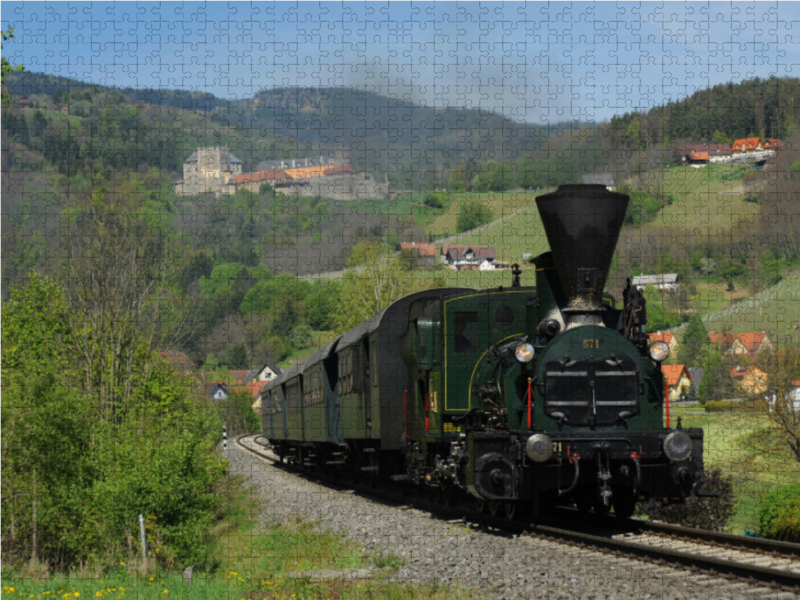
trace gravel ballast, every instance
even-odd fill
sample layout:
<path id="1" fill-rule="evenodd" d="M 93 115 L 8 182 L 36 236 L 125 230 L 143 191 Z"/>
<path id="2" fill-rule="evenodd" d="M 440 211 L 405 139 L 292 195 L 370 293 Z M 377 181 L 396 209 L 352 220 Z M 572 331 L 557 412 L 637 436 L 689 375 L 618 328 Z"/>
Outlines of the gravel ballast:
<path id="1" fill-rule="evenodd" d="M 344 535 L 371 555 L 394 555 L 406 562 L 388 577 L 403 582 L 425 584 L 438 583 L 478 589 L 485 598 L 518 598 L 632 600 L 647 599 L 670 600 L 711 599 L 790 599 L 798 596 L 713 576 L 703 576 L 683 570 L 564 545 L 555 541 L 485 532 L 458 521 L 448 520 L 416 509 L 394 506 L 344 490 L 332 489 L 283 470 L 231 444 L 229 473 L 248 476 L 267 504 L 263 516 L 267 522 L 284 523 L 298 519 L 319 522 L 321 528 Z"/>

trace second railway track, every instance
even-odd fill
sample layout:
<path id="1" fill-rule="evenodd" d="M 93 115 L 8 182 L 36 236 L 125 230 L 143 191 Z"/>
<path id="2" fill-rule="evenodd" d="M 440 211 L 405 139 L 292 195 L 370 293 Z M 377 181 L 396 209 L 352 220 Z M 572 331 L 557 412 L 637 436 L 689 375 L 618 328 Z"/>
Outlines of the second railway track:
<path id="1" fill-rule="evenodd" d="M 718 577 L 721 584 L 733 585 L 752 597 L 800 598 L 800 545 L 782 542 L 696 530 L 678 526 L 632 519 L 621 523 L 611 517 L 602 521 L 583 522 L 576 513 L 556 515 L 542 523 L 526 523 L 480 513 L 464 505 L 446 506 L 416 496 L 341 479 L 293 465 L 283 465 L 259 435 L 239 436 L 235 441 L 239 447 L 285 469 L 310 477 L 327 485 L 346 488 L 390 502 L 465 520 L 479 526 L 518 535 L 522 538 L 537 538 L 556 539 L 574 546 L 600 549 L 621 557 L 635 557 L 656 563 L 657 567 L 682 567 L 690 570 L 696 578 L 706 579 Z M 659 576 L 656 568 L 653 576 Z"/>

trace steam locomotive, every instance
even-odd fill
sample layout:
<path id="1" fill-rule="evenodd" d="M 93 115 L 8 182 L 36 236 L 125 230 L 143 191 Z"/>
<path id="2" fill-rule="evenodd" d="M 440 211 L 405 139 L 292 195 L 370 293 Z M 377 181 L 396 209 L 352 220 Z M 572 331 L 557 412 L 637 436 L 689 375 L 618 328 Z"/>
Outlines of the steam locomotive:
<path id="1" fill-rule="evenodd" d="M 451 288 L 427 290 L 404 297 L 336 339 L 300 365 L 265 386 L 261 392 L 263 433 L 280 457 L 298 465 L 377 483 L 393 481 L 423 489 L 439 502 L 452 505 L 468 494 L 482 511 L 528 520 L 553 504 L 575 504 L 580 510 L 611 511 L 624 519 L 631 515 L 637 501 L 648 499 L 680 501 L 699 490 L 703 480 L 703 429 L 664 428 L 662 421 L 666 390 L 660 366 L 670 353 L 664 342 L 650 343 L 646 331 L 646 303 L 641 293 L 627 284 L 619 309 L 613 297 L 603 292 L 629 198 L 598 185 L 563 185 L 555 192 L 535 199 L 551 250 L 532 259 L 536 269 L 536 287 L 521 287 L 516 265 L 511 286 L 482 290 Z"/>

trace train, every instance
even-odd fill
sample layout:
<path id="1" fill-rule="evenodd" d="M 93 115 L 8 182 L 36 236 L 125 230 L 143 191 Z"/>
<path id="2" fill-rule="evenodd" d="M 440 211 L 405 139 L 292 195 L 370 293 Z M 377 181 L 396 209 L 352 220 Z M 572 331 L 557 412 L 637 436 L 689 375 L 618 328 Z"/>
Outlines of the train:
<path id="1" fill-rule="evenodd" d="M 628 283 L 619 302 L 604 290 L 630 198 L 599 185 L 564 185 L 535 199 L 550 250 L 530 260 L 536 271 L 534 288 L 520 285 L 520 267 L 514 264 L 510 286 L 479 290 L 453 287 L 426 290 L 407 295 L 335 339 L 302 363 L 265 385 L 261 392 L 262 433 L 279 457 L 301 467 L 378 485 L 392 485 L 423 492 L 440 504 L 453 505 L 472 497 L 479 512 L 515 519 L 534 519 L 556 505 L 571 505 L 580 510 L 630 517 L 639 501 L 681 502 L 700 491 L 703 483 L 703 429 L 664 426 L 666 391 L 661 365 L 671 352 L 665 342 L 649 342 L 645 296 Z"/>

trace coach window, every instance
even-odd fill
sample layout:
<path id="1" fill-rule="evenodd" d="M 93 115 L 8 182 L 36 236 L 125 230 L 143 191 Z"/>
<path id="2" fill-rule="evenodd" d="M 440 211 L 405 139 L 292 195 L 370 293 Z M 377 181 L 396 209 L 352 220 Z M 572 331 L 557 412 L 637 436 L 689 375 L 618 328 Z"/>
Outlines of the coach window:
<path id="1" fill-rule="evenodd" d="M 461 311 L 454 314 L 454 351 L 457 353 L 474 353 L 478 351 L 479 328 L 478 323 L 478 313 L 475 311 Z"/>

